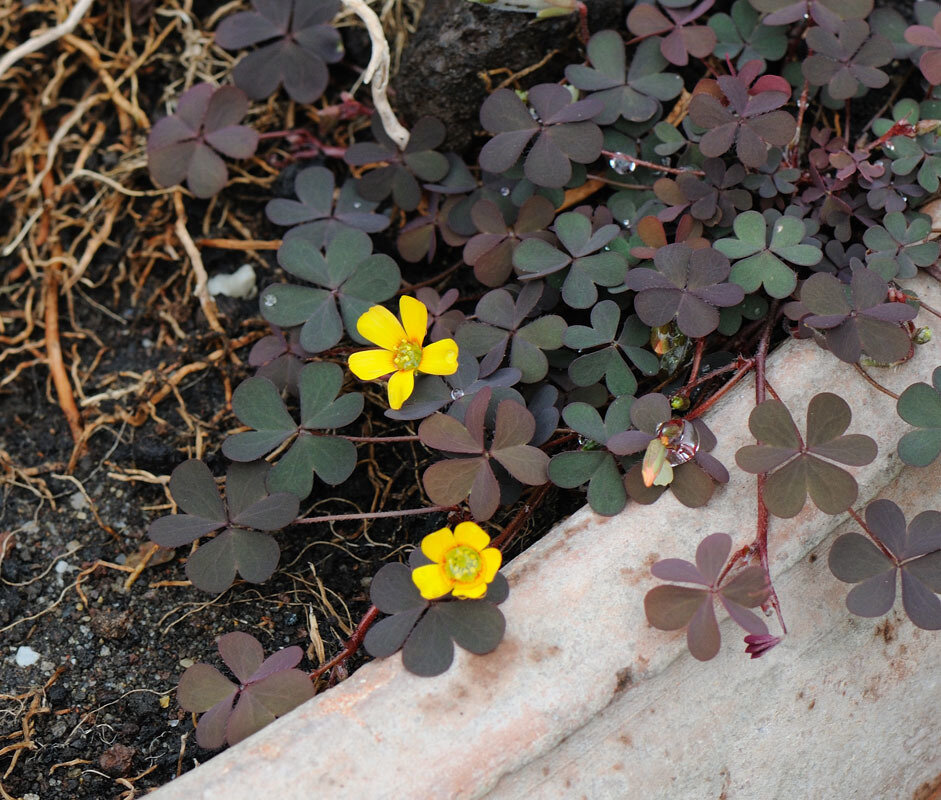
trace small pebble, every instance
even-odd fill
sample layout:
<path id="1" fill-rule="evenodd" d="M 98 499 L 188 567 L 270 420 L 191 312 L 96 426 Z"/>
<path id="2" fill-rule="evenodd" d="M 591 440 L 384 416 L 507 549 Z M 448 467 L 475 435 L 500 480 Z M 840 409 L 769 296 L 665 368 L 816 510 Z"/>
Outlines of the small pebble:
<path id="1" fill-rule="evenodd" d="M 214 296 L 220 294 L 235 298 L 248 299 L 256 296 L 257 292 L 255 271 L 251 265 L 245 264 L 233 273 L 229 274 L 218 274 L 213 276 L 208 280 L 207 287 L 210 294 Z"/>
<path id="2" fill-rule="evenodd" d="M 23 645 L 18 648 L 15 657 L 15 663 L 21 667 L 26 667 L 35 664 L 40 658 L 40 654 L 28 646 Z"/>

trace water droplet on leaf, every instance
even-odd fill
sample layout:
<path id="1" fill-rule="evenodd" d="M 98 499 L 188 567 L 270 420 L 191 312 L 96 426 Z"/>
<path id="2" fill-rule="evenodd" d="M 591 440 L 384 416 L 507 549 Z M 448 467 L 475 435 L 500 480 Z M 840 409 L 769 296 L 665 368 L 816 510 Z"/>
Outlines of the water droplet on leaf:
<path id="1" fill-rule="evenodd" d="M 277 297 L 272 294 L 266 294 L 263 299 L 263 303 L 265 307 L 272 307 L 276 305 L 277 301 Z"/>
<path id="2" fill-rule="evenodd" d="M 609 167 L 618 173 L 622 175 L 630 172 L 634 172 L 636 168 L 636 163 L 630 158 L 621 154 L 617 154 L 609 159 Z"/>

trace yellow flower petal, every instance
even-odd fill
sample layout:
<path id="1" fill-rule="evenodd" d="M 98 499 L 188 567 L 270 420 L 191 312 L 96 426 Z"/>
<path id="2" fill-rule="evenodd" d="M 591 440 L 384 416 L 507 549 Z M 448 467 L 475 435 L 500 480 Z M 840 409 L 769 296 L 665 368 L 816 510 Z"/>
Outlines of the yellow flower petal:
<path id="1" fill-rule="evenodd" d="M 358 378 L 362 380 L 372 380 L 395 371 L 396 367 L 393 360 L 393 353 L 383 349 L 373 349 L 356 352 L 350 355 L 348 362 L 351 372 Z"/>
<path id="2" fill-rule="evenodd" d="M 411 395 L 414 388 L 414 370 L 398 371 L 393 374 L 389 380 L 388 385 L 388 393 L 390 408 L 394 410 L 400 409 L 405 400 Z"/>
<path id="3" fill-rule="evenodd" d="M 487 548 L 480 553 L 484 562 L 484 566 L 480 576 L 488 585 L 493 580 L 502 563 L 502 555 L 501 551 L 495 548 Z"/>
<path id="4" fill-rule="evenodd" d="M 443 528 L 426 535 L 421 542 L 421 551 L 428 558 L 434 562 L 438 563 L 442 562 L 446 553 L 456 545 L 455 538 L 450 529 Z"/>
<path id="5" fill-rule="evenodd" d="M 471 584 L 456 584 L 452 592 L 455 597 L 463 597 L 471 599 L 481 598 L 487 590 L 487 584 L 481 581 Z"/>
<path id="6" fill-rule="evenodd" d="M 427 374 L 442 375 L 454 374 L 458 368 L 458 346 L 453 339 L 444 339 L 428 345 L 422 348 L 422 359 L 418 367 L 419 371 Z"/>
<path id="7" fill-rule="evenodd" d="M 426 306 L 420 301 L 414 298 L 403 295 L 400 299 L 399 305 L 401 318 L 408 340 L 416 344 L 422 344 L 426 335 L 428 314 Z"/>
<path id="8" fill-rule="evenodd" d="M 460 545 L 462 544 L 467 545 L 479 552 L 483 551 L 490 542 L 490 538 L 483 530 L 480 526 L 473 522 L 462 522 L 455 527 L 454 534 L 454 539 L 456 544 Z"/>
<path id="9" fill-rule="evenodd" d="M 424 599 L 433 599 L 443 596 L 451 590 L 453 583 L 446 575 L 442 566 L 438 564 L 432 564 L 419 567 L 412 571 L 412 579 Z"/>
<path id="10" fill-rule="evenodd" d="M 405 338 L 405 332 L 398 320 L 392 312 L 380 305 L 374 305 L 357 320 L 357 330 L 361 336 L 370 342 L 387 350 L 395 350 Z"/>

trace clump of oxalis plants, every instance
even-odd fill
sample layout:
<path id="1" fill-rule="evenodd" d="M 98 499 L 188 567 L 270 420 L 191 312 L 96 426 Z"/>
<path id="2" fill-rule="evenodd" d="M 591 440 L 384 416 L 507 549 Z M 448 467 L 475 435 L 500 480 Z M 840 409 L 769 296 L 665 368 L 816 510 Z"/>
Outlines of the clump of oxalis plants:
<path id="1" fill-rule="evenodd" d="M 379 515 L 440 513 L 443 525 L 416 544 L 407 562 L 385 565 L 371 581 L 371 606 L 345 650 L 310 675 L 297 669 L 302 650 L 292 646 L 268 656 L 248 633 L 225 634 L 217 645 L 236 682 L 205 663 L 190 667 L 180 680 L 179 703 L 201 716 L 196 737 L 205 748 L 236 742 L 315 693 L 314 681 L 363 646 L 375 658 L 400 654 L 408 671 L 430 677 L 449 669 L 456 645 L 479 655 L 496 649 L 504 632 L 502 553 L 550 486 L 583 493 L 598 514 L 617 515 L 629 502 L 652 504 L 668 491 L 688 507 L 705 506 L 735 468 L 756 475 L 758 520 L 754 541 L 734 552 L 728 532 L 707 535 L 690 561 L 671 557 L 652 566 L 660 584 L 644 600 L 649 623 L 663 630 L 687 629 L 691 654 L 708 661 L 720 648 L 715 600 L 746 630 L 745 649 L 754 659 L 771 650 L 787 631 L 768 565 L 769 516 L 792 518 L 810 501 L 827 514 L 851 513 L 861 529 L 835 541 L 828 562 L 835 579 L 853 584 L 845 603 L 857 616 L 878 617 L 894 606 L 898 575 L 905 612 L 920 628 L 941 630 L 941 513 L 927 510 L 912 516 L 889 501 L 872 502 L 857 515 L 854 470 L 876 458 L 874 439 L 852 430 L 852 409 L 834 393 L 819 393 L 799 421 L 764 376 L 768 347 L 788 334 L 855 366 L 879 391 L 878 370 L 904 363 L 931 332 L 912 323 L 921 304 L 905 285 L 922 270 L 941 280 L 930 217 L 918 209 L 938 194 L 941 171 L 941 6 L 916 2 L 913 22 L 868 0 L 638 1 L 619 28 L 586 34 L 582 61 L 566 66 L 561 81 L 494 90 L 479 109 L 480 125 L 488 134 L 472 160 L 446 150 L 446 127 L 429 116 L 400 131 L 394 117 L 348 98 L 332 110 L 358 122 L 356 142 L 344 147 L 322 143 L 314 131 L 258 132 L 241 123 L 249 104 L 281 92 L 302 105 L 320 98 L 343 51 L 333 20 L 339 0 L 272 0 L 220 22 L 216 43 L 244 54 L 232 72 L 233 86 L 196 85 L 180 97 L 174 114 L 155 122 L 149 144 L 150 170 L 157 184 L 185 183 L 197 198 L 225 190 L 228 158 L 250 157 L 262 136 L 284 136 L 298 157 L 319 153 L 329 164 L 299 170 L 292 199 L 272 198 L 265 213 L 286 231 L 276 257 L 284 276 L 261 289 L 258 308 L 272 330 L 250 353 L 255 373 L 234 390 L 231 409 L 241 426 L 222 445 L 229 467 L 222 492 L 206 464 L 192 459 L 175 468 L 169 486 L 180 512 L 153 521 L 149 537 L 165 547 L 198 546 L 187 559 L 186 573 L 198 591 L 222 592 L 237 579 L 261 584 L 278 568 L 277 531 L 313 521 L 301 508 L 354 477 L 358 444 L 382 442 L 344 433 L 365 413 L 361 382 L 385 381 L 388 405 L 367 411 L 417 426 L 417 438 L 435 460 L 420 477 L 429 505 Z M 941 454 L 941 365 L 898 397 L 899 454 L 906 464 L 926 467 Z M 702 414 L 750 371 L 756 374 L 756 402 L 747 424 L 756 439 L 725 465 L 709 454 L 720 435 L 703 424 Z M 404 293 L 399 262 L 430 264 L 424 287 Z M 577 4 L 561 0 L 496 3 L 543 13 L 578 12 Z M 500 532 L 488 525 L 500 508 L 521 510 Z"/>

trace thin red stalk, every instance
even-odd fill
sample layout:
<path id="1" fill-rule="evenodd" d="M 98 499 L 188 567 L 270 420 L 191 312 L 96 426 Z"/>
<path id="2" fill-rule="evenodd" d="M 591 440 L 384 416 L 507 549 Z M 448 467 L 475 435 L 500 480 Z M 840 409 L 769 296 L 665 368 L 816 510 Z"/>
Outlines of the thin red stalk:
<path id="1" fill-rule="evenodd" d="M 687 414 L 684 419 L 692 420 L 702 415 L 738 383 L 755 365 L 755 359 L 749 359 L 732 377 L 721 389 Z"/>
<path id="2" fill-rule="evenodd" d="M 587 179 L 596 180 L 606 184 L 615 186 L 626 189 L 635 190 L 652 190 L 652 185 L 627 183 L 616 181 L 597 174 L 588 174 Z"/>
<path id="3" fill-rule="evenodd" d="M 384 437 L 353 436 L 338 434 L 333 434 L 350 441 L 366 443 L 384 443 L 407 442 L 411 442 L 420 441 L 419 436 L 415 435 L 407 435 Z"/>
<path id="4" fill-rule="evenodd" d="M 879 391 L 897 400 L 899 399 L 899 395 L 893 392 L 878 382 L 870 375 L 865 370 L 860 364 L 854 363 L 853 365 L 857 372 L 871 385 Z"/>
<path id="5" fill-rule="evenodd" d="M 809 94 L 809 81 L 805 79 L 801 95 L 798 104 L 798 115 L 795 134 L 796 138 L 796 142 L 790 153 L 790 166 L 795 167 L 799 164 L 800 156 L 800 150 L 801 134 L 805 112 L 809 104 L 808 98 Z"/>
<path id="6" fill-rule="evenodd" d="M 757 530 L 755 542 L 761 565 L 767 574 L 770 594 L 769 599 L 777 615 L 783 634 L 787 633 L 786 627 L 778 598 L 771 579 L 768 555 L 768 541 L 769 513 L 763 498 L 766 476 L 765 472 L 757 475 Z M 767 323 L 760 339 L 755 357 L 756 385 L 756 404 L 762 403 L 766 398 L 766 360 L 771 332 L 777 315 L 778 301 L 775 301 L 769 309 Z"/>
<path id="7" fill-rule="evenodd" d="M 416 515 L 453 511 L 457 507 L 451 506 L 432 506 L 424 508 L 362 513 L 330 515 L 297 519 L 293 524 L 312 524 L 316 523 L 373 519 L 402 517 Z"/>
<path id="8" fill-rule="evenodd" d="M 528 500 L 511 521 L 497 537 L 491 541 L 490 546 L 495 547 L 503 551 L 515 537 L 522 526 L 542 501 L 552 484 L 548 482 L 535 489 Z"/>
<path id="9" fill-rule="evenodd" d="M 705 176 L 704 172 L 700 170 L 675 168 L 643 160 L 622 152 L 602 150 L 602 154 L 610 158 L 621 158 L 631 162 L 637 165 L 649 168 L 653 170 L 678 175 L 690 174 L 700 176 Z"/>
<path id="10" fill-rule="evenodd" d="M 753 359 L 740 359 L 735 362 L 708 372 L 704 374 L 695 380 L 690 380 L 679 394 L 686 396 L 699 386 L 719 376 L 742 368 L 747 365 L 750 368 L 753 364 Z"/>
<path id="11" fill-rule="evenodd" d="M 704 337 L 697 340 L 693 360 L 690 371 L 690 375 L 686 384 L 677 394 L 687 398 L 689 397 L 689 393 L 695 384 L 697 376 L 700 366 L 705 344 L 705 339 Z"/>
<path id="12" fill-rule="evenodd" d="M 854 509 L 849 508 L 848 513 L 888 558 L 894 562 L 896 561 L 894 556 L 879 539 L 878 537 L 874 535 L 865 522 Z"/>
<path id="13" fill-rule="evenodd" d="M 375 605 L 371 605 L 360 621 L 356 629 L 339 654 L 309 675 L 310 680 L 314 682 L 324 673 L 343 663 L 358 650 L 368 630 L 376 620 L 379 614 L 379 610 Z"/>
<path id="14" fill-rule="evenodd" d="M 408 283 L 403 283 L 403 286 L 399 293 L 408 293 L 420 288 L 433 285 L 442 280 L 450 275 L 462 266 L 464 262 L 460 261 L 431 278 L 414 284 Z"/>

